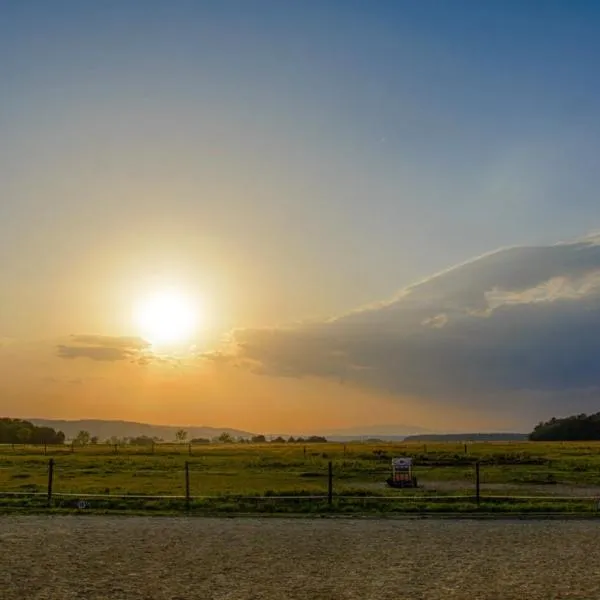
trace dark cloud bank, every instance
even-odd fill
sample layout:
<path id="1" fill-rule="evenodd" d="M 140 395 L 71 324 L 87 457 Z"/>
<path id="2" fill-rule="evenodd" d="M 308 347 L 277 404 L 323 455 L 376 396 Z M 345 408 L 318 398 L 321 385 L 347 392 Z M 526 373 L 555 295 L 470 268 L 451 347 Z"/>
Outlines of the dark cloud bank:
<path id="1" fill-rule="evenodd" d="M 239 330 L 232 333 L 234 352 L 220 350 L 203 358 L 249 367 L 264 375 L 294 377 L 317 376 L 399 395 L 420 397 L 432 408 L 458 406 L 523 416 L 523 423 L 555 414 L 600 410 L 600 236 L 545 247 L 519 247 L 500 250 L 455 267 L 402 290 L 395 298 L 327 321 L 280 328 Z M 66 359 L 85 358 L 97 361 L 128 361 L 143 365 L 155 359 L 147 342 L 139 338 L 89 335 L 75 335 L 68 344 L 57 346 L 57 355 Z"/>
<path id="2" fill-rule="evenodd" d="M 519 247 L 500 250 L 451 269 L 405 289 L 392 300 L 324 322 L 285 328 L 239 330 L 234 335 L 238 357 L 253 363 L 258 372 L 280 376 L 314 376 L 339 379 L 401 395 L 411 394 L 437 402 L 451 401 L 476 408 L 496 406 L 507 403 L 532 414 L 563 413 L 573 410 L 600 409 L 600 237 L 591 237 L 582 240 L 545 247 Z"/>

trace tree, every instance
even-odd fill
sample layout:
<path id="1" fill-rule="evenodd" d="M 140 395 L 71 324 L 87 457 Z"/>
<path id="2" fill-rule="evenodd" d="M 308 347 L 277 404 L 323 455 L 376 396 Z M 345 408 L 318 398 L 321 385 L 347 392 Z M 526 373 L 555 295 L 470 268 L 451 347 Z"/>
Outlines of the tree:
<path id="1" fill-rule="evenodd" d="M 90 439 L 90 443 L 94 445 L 98 444 L 99 440 L 99 437 L 97 436 L 92 436 Z"/>
<path id="2" fill-rule="evenodd" d="M 141 446 L 151 446 L 155 443 L 154 442 L 153 438 L 150 437 L 145 435 L 141 435 L 141 436 L 131 438 L 130 440 L 130 444 L 132 445 Z"/>
<path id="3" fill-rule="evenodd" d="M 26 427 L 22 427 L 17 430 L 16 434 L 17 440 L 18 438 L 19 443 L 27 443 L 31 438 L 31 429 L 30 429 Z"/>
<path id="4" fill-rule="evenodd" d="M 65 436 L 63 432 L 56 432 L 53 428 L 47 427 L 35 427 L 32 431 L 31 443 L 40 444 L 63 444 L 65 440 Z"/>
<path id="5" fill-rule="evenodd" d="M 91 437 L 89 432 L 84 430 L 80 430 L 77 435 L 74 439 L 74 442 L 78 444 L 79 445 L 87 445 L 90 441 Z"/>
<path id="6" fill-rule="evenodd" d="M 290 436 L 287 441 L 287 443 L 295 443 L 296 441 L 293 436 Z"/>
<path id="7" fill-rule="evenodd" d="M 263 435 L 256 435 L 251 437 L 251 442 L 257 444 L 261 444 L 266 443 L 266 437 Z"/>
<path id="8" fill-rule="evenodd" d="M 193 438 L 191 441 L 191 443 L 196 444 L 208 444 L 210 443 L 210 439 L 204 438 Z"/>
<path id="9" fill-rule="evenodd" d="M 180 443 L 184 443 L 186 440 L 188 435 L 187 431 L 181 429 L 177 431 L 175 435 L 176 441 Z"/>
<path id="10" fill-rule="evenodd" d="M 280 444 L 285 443 L 285 439 L 283 437 L 279 436 L 272 440 L 272 443 Z"/>
<path id="11" fill-rule="evenodd" d="M 129 442 L 129 438 L 124 437 L 122 438 L 113 435 L 105 441 L 106 444 L 115 445 L 125 445 Z"/>
<path id="12" fill-rule="evenodd" d="M 529 436 L 530 441 L 589 441 L 600 440 L 600 413 L 595 413 L 590 415 L 582 414 L 558 419 L 554 417 L 546 422 L 540 422 Z"/>
<path id="13" fill-rule="evenodd" d="M 221 443 L 234 443 L 234 439 L 232 435 L 229 433 L 224 431 L 218 436 L 217 441 Z"/>
<path id="14" fill-rule="evenodd" d="M 40 427 L 34 426 L 31 422 L 19 419 L 0 418 L 0 443 L 20 443 L 27 442 L 33 444 L 63 444 L 65 438 L 64 434 L 49 427 Z"/>

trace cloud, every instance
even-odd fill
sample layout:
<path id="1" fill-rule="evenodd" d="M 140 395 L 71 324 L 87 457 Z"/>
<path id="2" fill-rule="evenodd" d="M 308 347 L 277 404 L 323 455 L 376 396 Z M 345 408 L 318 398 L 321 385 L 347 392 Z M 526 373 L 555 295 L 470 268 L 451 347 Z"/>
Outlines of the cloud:
<path id="1" fill-rule="evenodd" d="M 401 291 L 395 298 L 323 322 L 284 328 L 238 330 L 233 334 L 238 359 L 253 365 L 253 370 L 264 374 L 293 377 L 314 376 L 339 379 L 401 395 L 408 394 L 436 400 L 448 400 L 474 406 L 525 396 L 567 407 L 570 399 L 584 398 L 591 403 L 595 390 L 600 391 L 600 246 L 598 236 L 552 246 L 507 248 L 485 255 L 433 276 Z"/>
<path id="2" fill-rule="evenodd" d="M 83 335 L 72 335 L 71 338 L 75 343 L 95 346 L 117 348 L 142 350 L 147 348 L 151 345 L 141 338 L 137 337 L 123 336 L 114 336 L 92 335 L 87 334 Z"/>
<path id="3" fill-rule="evenodd" d="M 66 359 L 86 358 L 97 361 L 110 361 L 108 362 L 127 360 L 134 361 L 140 364 L 146 364 L 151 360 L 147 351 L 149 344 L 141 338 L 132 337 L 90 335 L 73 335 L 70 339 L 70 344 L 62 344 L 57 346 L 57 356 Z"/>
<path id="4" fill-rule="evenodd" d="M 125 360 L 131 356 L 131 351 L 126 349 L 105 347 L 87 347 L 59 345 L 57 348 L 57 353 L 60 358 L 70 359 L 79 358 L 87 358 L 99 361 L 112 361 Z"/>

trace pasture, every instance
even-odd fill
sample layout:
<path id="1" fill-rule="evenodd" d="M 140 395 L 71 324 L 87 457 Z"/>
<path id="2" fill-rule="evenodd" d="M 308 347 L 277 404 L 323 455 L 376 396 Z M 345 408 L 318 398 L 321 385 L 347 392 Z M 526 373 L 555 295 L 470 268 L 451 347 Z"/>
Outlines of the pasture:
<path id="1" fill-rule="evenodd" d="M 337 444 L 211 444 L 194 446 L 185 444 L 158 444 L 152 447 L 93 445 L 74 447 L 0 446 L 0 508 L 72 508 L 81 501 L 98 510 L 175 510 L 245 512 L 309 512 L 338 511 L 342 512 L 503 511 L 544 511 L 597 512 L 600 493 L 600 443 L 478 443 Z M 393 455 L 413 457 L 419 485 L 416 489 L 394 490 L 385 485 Z M 47 503 L 49 459 L 53 461 L 51 502 Z M 480 471 L 478 495 L 476 483 L 476 464 Z M 331 463 L 331 490 L 328 470 Z"/>

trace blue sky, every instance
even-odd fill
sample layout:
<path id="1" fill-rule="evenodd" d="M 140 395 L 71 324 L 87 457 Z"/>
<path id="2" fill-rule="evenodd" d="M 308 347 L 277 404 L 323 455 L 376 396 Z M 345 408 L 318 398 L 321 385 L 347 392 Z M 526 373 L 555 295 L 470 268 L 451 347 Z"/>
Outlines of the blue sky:
<path id="1" fill-rule="evenodd" d="M 135 335 L 127 308 L 144 290 L 169 283 L 198 291 L 207 307 L 211 342 L 233 328 L 272 326 L 308 318 L 323 319 L 389 297 L 417 280 L 499 247 L 555 243 L 600 229 L 597 203 L 600 114 L 598 64 L 600 54 L 600 8 L 596 2 L 456 1 L 293 1 L 51 2 L 0 1 L 0 222 L 0 338 L 47 339 L 70 334 Z"/>
<path id="2" fill-rule="evenodd" d="M 341 274 L 328 310 L 352 293 L 358 303 L 375 298 L 436 269 L 504 244 L 547 241 L 576 235 L 596 224 L 595 198 L 598 127 L 598 7 L 590 2 L 256 2 L 5 2 L 0 32 L 0 75 L 3 89 L 0 109 L 4 246 L 38 233 L 30 214 L 65 216 L 65 228 L 101 215 L 109 225 L 122 218 L 108 197 L 100 215 L 84 205 L 94 202 L 84 188 L 62 193 L 53 181 L 46 199 L 41 191 L 28 192 L 32 175 L 51 168 L 61 179 L 104 167 L 115 178 L 130 165 L 133 177 L 144 178 L 157 169 L 166 169 L 165 177 L 223 179 L 220 169 L 227 163 L 232 180 L 243 177 L 251 192 L 245 200 L 236 195 L 221 212 L 200 196 L 202 186 L 191 182 L 189 194 L 169 199 L 169 207 L 200 222 L 202 213 L 214 219 L 216 236 L 248 237 L 261 262 L 272 249 L 285 247 L 300 268 L 312 273 L 317 261 Z M 140 210 L 164 212 L 161 199 L 128 198 L 133 220 Z M 235 214 L 250 208 L 257 214 L 254 222 L 233 223 Z M 179 165 L 168 165 L 170 149 L 180 160 Z M 359 276 L 368 280 L 355 289 L 351 281 Z M 285 266 L 278 262 L 273 275 L 281 277 Z M 163 148 L 147 149 L 155 139 Z"/>

